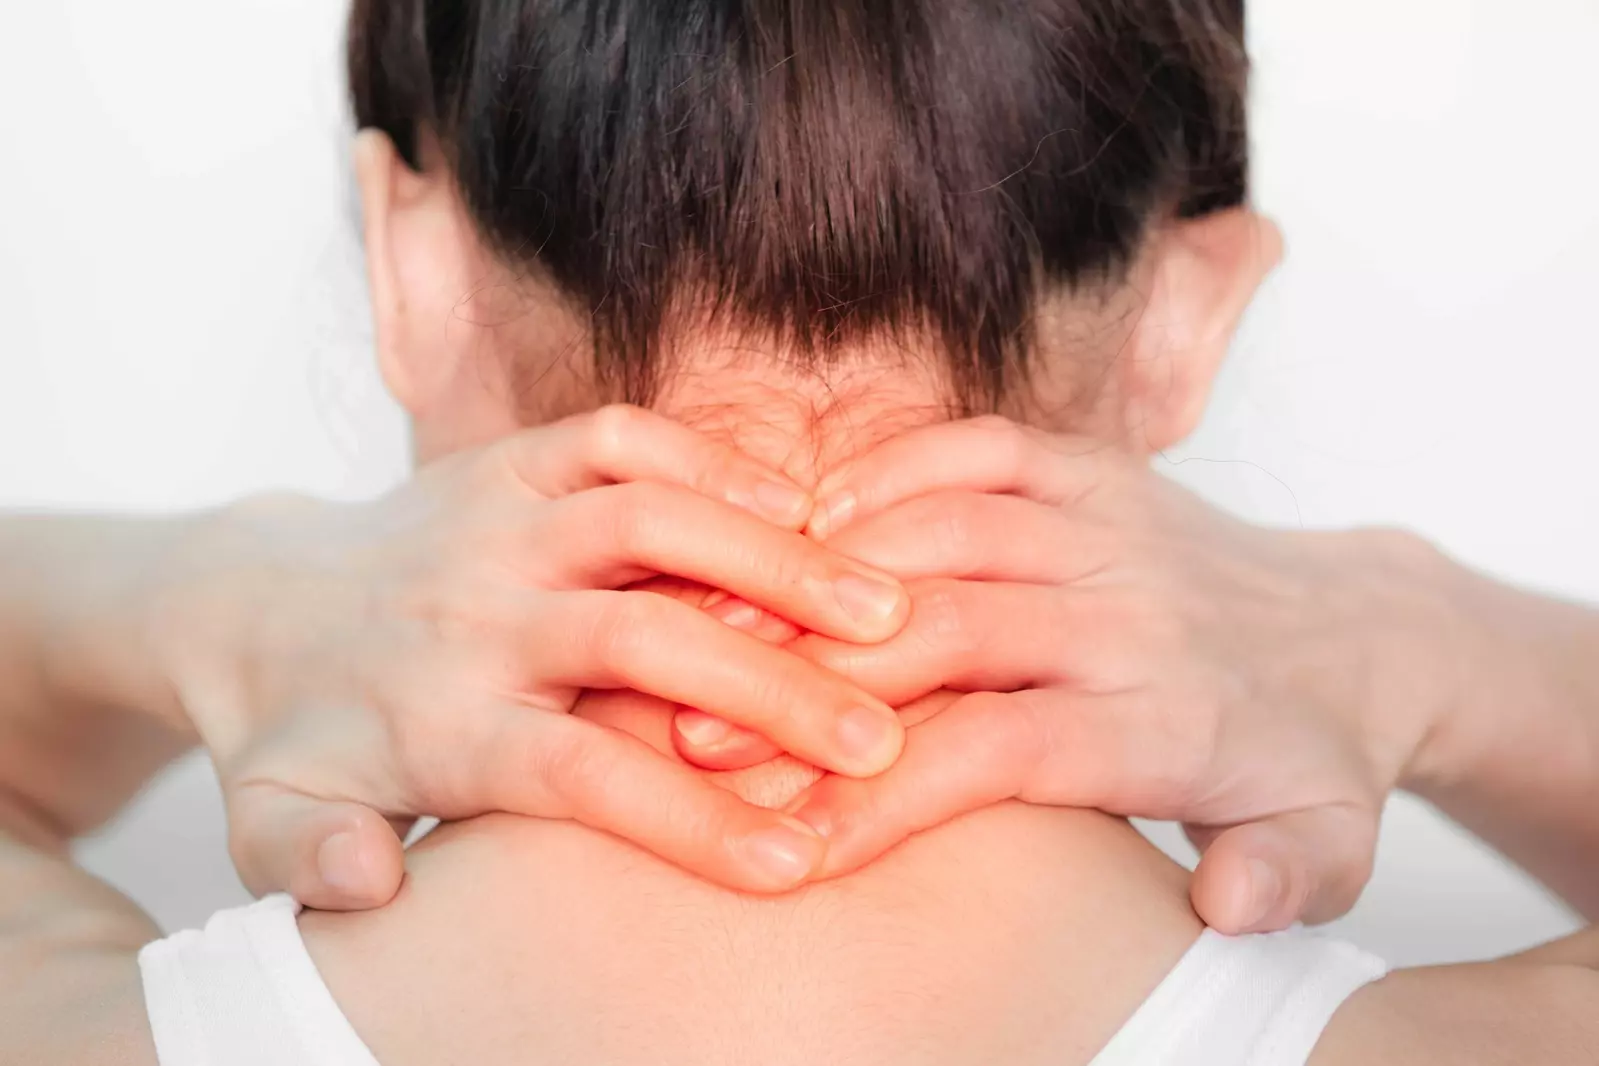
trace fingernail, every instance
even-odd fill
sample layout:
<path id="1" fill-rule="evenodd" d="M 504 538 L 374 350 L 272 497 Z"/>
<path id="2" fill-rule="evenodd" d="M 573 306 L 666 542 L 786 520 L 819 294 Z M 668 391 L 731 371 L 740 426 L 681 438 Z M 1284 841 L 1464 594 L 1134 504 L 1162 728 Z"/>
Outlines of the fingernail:
<path id="1" fill-rule="evenodd" d="M 836 726 L 837 741 L 845 753 L 860 767 L 870 773 L 879 772 L 893 762 L 898 753 L 898 730 L 890 712 L 862 706 L 846 711 L 840 718 Z"/>
<path id="2" fill-rule="evenodd" d="M 811 504 L 810 496 L 798 488 L 781 482 L 768 480 L 757 483 L 752 492 L 758 508 L 769 518 L 779 523 L 790 524 L 803 517 L 803 513 Z"/>
<path id="3" fill-rule="evenodd" d="M 351 896 L 360 896 L 368 890 L 366 866 L 362 858 L 358 837 L 352 832 L 340 832 L 329 837 L 322 842 L 317 851 L 317 862 L 319 875 L 325 884 L 336 891 Z"/>
<path id="4" fill-rule="evenodd" d="M 761 610 L 741 599 L 735 598 L 724 599 L 706 612 L 732 628 L 743 630 L 753 630 L 760 622 L 762 615 Z"/>
<path id="5" fill-rule="evenodd" d="M 695 747 L 711 747 L 725 740 L 732 732 L 730 724 L 722 718 L 693 710 L 679 711 L 675 718 L 676 729 Z"/>
<path id="6" fill-rule="evenodd" d="M 837 532 L 847 524 L 856 510 L 857 502 L 853 494 L 846 492 L 838 492 L 817 504 L 810 520 L 810 529 L 813 535 L 819 538 L 823 538 Z"/>
<path id="7" fill-rule="evenodd" d="M 806 878 L 815 867 L 824 848 L 821 839 L 804 824 L 792 819 L 785 819 L 777 825 L 758 831 L 747 838 L 745 844 L 747 855 L 769 880 L 773 888 L 793 887 Z"/>
<path id="8" fill-rule="evenodd" d="M 809 796 L 802 794 L 782 809 L 783 813 L 806 825 L 819 836 L 825 840 L 832 835 L 836 827 L 833 819 L 825 806 L 817 802 Z"/>
<path id="9" fill-rule="evenodd" d="M 888 620 L 898 608 L 903 594 L 898 586 L 861 575 L 847 574 L 835 580 L 835 594 L 844 611 L 857 621 L 875 628 Z"/>
<path id="10" fill-rule="evenodd" d="M 1261 859 L 1250 859 L 1246 865 L 1249 901 L 1243 926 L 1247 930 L 1257 929 L 1277 908 L 1283 892 L 1282 878 L 1275 867 Z"/>

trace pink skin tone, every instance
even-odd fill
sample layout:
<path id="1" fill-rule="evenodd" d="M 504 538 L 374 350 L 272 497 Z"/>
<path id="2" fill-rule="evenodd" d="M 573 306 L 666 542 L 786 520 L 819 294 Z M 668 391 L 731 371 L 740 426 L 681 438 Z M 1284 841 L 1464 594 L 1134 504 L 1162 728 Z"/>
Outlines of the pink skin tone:
<path id="1" fill-rule="evenodd" d="M 1326 698 L 1312 703 L 1272 684 L 1311 675 L 1291 650 L 1316 643 L 1295 629 L 1313 616 L 1302 604 L 1335 602 L 1329 589 L 1353 578 L 1308 535 L 1293 543 L 1227 520 L 1122 454 L 1000 423 L 979 421 L 932 426 L 897 438 L 824 480 L 810 532 L 838 550 L 881 567 L 905 581 L 915 604 L 910 624 L 894 638 L 869 648 L 840 643 L 731 598 L 712 609 L 726 623 L 760 633 L 902 705 L 939 690 L 969 693 L 946 701 L 937 716 L 909 724 L 904 756 L 881 776 L 852 782 L 829 775 L 783 808 L 819 830 L 830 841 L 822 877 L 858 869 L 913 833 L 1006 798 L 1184 821 L 1204 854 L 1191 889 L 1195 909 L 1214 927 L 1231 932 L 1274 929 L 1303 918 L 1322 920 L 1347 911 L 1369 874 L 1383 799 L 1407 776 L 1433 720 L 1426 704 L 1379 721 L 1362 721 L 1350 680 L 1323 669 L 1312 687 Z M 758 764 L 780 750 L 770 741 L 698 710 L 684 709 L 673 723 L 676 750 L 696 765 L 727 771 Z M 1380 585 L 1384 572 L 1374 566 L 1363 580 Z M 1260 659 L 1276 660 L 1280 670 L 1256 670 Z"/>
<path id="2" fill-rule="evenodd" d="M 792 888 L 818 865 L 824 845 L 804 823 L 752 805 L 627 736 L 567 713 L 589 689 L 638 689 L 715 710 L 765 734 L 817 765 L 859 775 L 879 772 L 898 756 L 904 733 L 891 707 L 841 676 L 738 632 L 681 603 L 628 588 L 660 571 L 727 589 L 848 641 L 883 639 L 905 624 L 909 602 L 896 580 L 798 534 L 810 511 L 809 494 L 741 453 L 649 411 L 614 407 L 561 420 L 440 460 L 383 499 L 334 509 L 281 499 L 234 511 L 192 559 L 165 615 L 160 643 L 195 729 L 211 751 L 227 793 L 235 862 L 257 892 L 287 886 L 301 901 L 327 908 L 369 906 L 392 898 L 404 869 L 399 839 L 386 814 L 430 812 L 452 820 L 495 811 L 574 820 L 621 835 L 705 877 L 751 892 Z M 272 545 L 268 561 L 218 567 L 240 543 Z M 228 609 L 241 601 L 260 605 L 249 620 Z M 258 663 L 294 663 L 293 670 L 261 669 Z"/>
<path id="3" fill-rule="evenodd" d="M 628 686 L 719 715 L 822 772 L 846 770 L 865 788 L 895 789 L 900 780 L 945 780 L 906 821 L 866 832 L 830 776 L 780 824 L 792 833 L 809 824 L 825 833 L 778 857 L 805 876 L 828 876 L 866 861 L 924 820 L 1013 796 L 1045 803 L 1095 802 L 1082 786 L 1060 786 L 1075 769 L 1046 759 L 1056 735 L 1080 717 L 1065 688 L 1043 684 L 1078 665 L 1023 657 L 1070 645 L 1078 656 L 1095 654 L 1070 612 L 1055 609 L 1045 593 L 1069 578 L 1075 539 L 1049 530 L 1050 559 L 995 559 L 991 573 L 961 558 L 906 565 L 903 537 L 881 527 L 916 498 L 992 508 L 1034 499 L 1039 518 L 1112 468 L 1077 460 L 1114 453 L 1130 467 L 1193 430 L 1240 315 L 1282 251 L 1275 228 L 1246 209 L 1154 227 L 1124 286 L 1081 302 L 1062 294 L 1042 300 L 1036 319 L 1042 373 L 1013 416 L 936 427 L 948 395 L 934 359 L 907 365 L 900 344 L 843 354 L 821 371 L 791 371 L 781 358 L 750 357 L 760 341 L 692 325 L 674 333 L 667 386 L 653 408 L 763 466 L 819 504 L 794 513 L 809 536 L 754 551 L 756 533 L 724 508 L 689 531 L 687 493 L 617 513 L 678 554 L 650 559 L 636 536 L 598 568 L 578 560 L 556 587 L 622 589 L 663 568 L 767 609 L 755 618 L 730 599 L 712 607 L 731 622 L 693 640 L 727 645 L 730 676 L 700 685 L 766 694 L 756 701 L 689 691 L 690 668 L 663 660 L 659 677 L 616 666 L 612 651 L 586 657 L 613 665 L 606 677 L 563 677 L 557 688 Z M 423 172 L 409 170 L 382 135 L 368 131 L 356 147 L 379 362 L 390 391 L 411 414 L 423 474 L 475 454 L 604 405 L 572 356 L 586 343 L 582 317 L 485 250 L 436 151 L 426 151 Z M 617 833 L 723 884 L 751 888 L 749 816 L 686 805 L 700 790 L 661 776 L 658 789 L 597 786 L 626 780 L 618 743 L 576 716 L 553 760 L 533 740 L 521 746 L 534 769 L 565 770 L 554 779 L 530 777 L 528 797 L 466 793 L 457 810 L 555 811 Z M 903 721 L 879 733 L 878 758 L 850 763 L 852 704 L 883 714 L 941 689 L 971 693 L 916 727 L 923 740 L 899 757 Z M 313 802 L 252 836 L 278 859 L 260 879 L 267 886 L 330 834 L 329 806 Z M 347 906 L 385 899 L 397 886 L 397 843 L 346 803 L 365 861 L 351 864 L 370 880 L 341 896 Z M 688 615 L 652 609 L 623 628 L 551 624 L 550 634 L 621 633 L 621 648 L 683 648 Z M 931 618 L 943 635 L 976 634 L 983 649 L 943 675 L 904 656 Z M 835 612 L 860 596 L 844 576 L 854 570 L 893 590 L 872 626 L 845 631 Z M 645 491 L 630 470 L 569 485 L 534 486 L 537 495 L 576 507 L 590 495 Z M 971 761 L 950 741 L 976 736 L 997 755 L 976 780 L 948 770 Z M 685 486 L 747 507 L 757 498 L 732 499 L 701 464 L 674 468 Z M 818 581 L 798 580 L 808 595 L 793 603 L 778 590 L 795 585 L 798 544 L 809 544 Z M 675 812 L 701 835 L 686 847 L 647 810 Z M 512 625 L 502 646 L 513 659 L 549 640 Z M 973 538 L 970 550 L 999 550 L 1013 539 L 1000 530 Z M 1101 671 L 1127 670 L 1112 643 L 1100 642 Z M 931 454 L 896 442 L 936 440 L 941 432 L 958 437 Z M 540 375 L 538 391 L 519 390 L 511 368 Z M 746 558 L 745 588 L 726 576 L 738 566 L 717 554 Z M 300 885 L 308 895 L 326 886 L 314 868 Z M 1046 780 L 1025 779 L 1019 768 L 1048 764 Z M 900 593 L 895 567 L 924 584 Z M 637 463 L 642 454 L 614 448 L 605 455 Z M 1029 459 L 1024 445 L 1044 449 L 1056 462 Z M 1002 615 L 1012 637 L 986 636 Z M 791 682 L 761 688 L 775 670 Z M 572 464 L 550 444 L 549 463 Z M 874 552 L 891 565 L 862 564 Z M 1030 733 L 1017 723 L 1053 723 Z"/>

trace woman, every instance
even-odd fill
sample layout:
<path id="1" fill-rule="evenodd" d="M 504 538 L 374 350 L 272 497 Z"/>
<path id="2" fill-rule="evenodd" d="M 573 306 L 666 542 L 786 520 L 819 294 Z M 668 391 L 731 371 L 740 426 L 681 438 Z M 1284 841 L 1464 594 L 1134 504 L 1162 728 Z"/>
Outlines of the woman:
<path id="1" fill-rule="evenodd" d="M 1102 766 L 1045 758 L 1034 725 L 1065 736 L 1093 714 L 1044 718 L 1041 694 L 1069 686 L 1111 705 L 1152 688 L 1144 650 L 1117 639 L 1152 621 L 1153 595 L 1127 597 L 1110 540 L 1158 513 L 1144 499 L 1095 491 L 1111 473 L 1190 430 L 1233 325 L 1275 254 L 1270 232 L 1242 208 L 1241 18 L 1222 10 L 1104 10 L 904 4 L 885 14 L 842 2 L 821 8 L 613 5 L 605 11 L 509 4 L 462 19 L 399 6 L 356 9 L 351 67 L 363 133 L 360 164 L 370 272 L 386 380 L 414 417 L 424 460 L 482 447 L 500 458 L 453 475 L 476 490 L 505 473 L 508 447 L 486 443 L 616 397 L 640 400 L 783 471 L 822 501 L 782 512 L 834 548 L 805 577 L 873 553 L 899 565 L 913 602 L 908 628 L 899 594 L 838 597 L 871 606 L 851 628 L 819 598 L 781 596 L 823 581 L 768 582 L 636 544 L 681 543 L 686 495 L 562 529 L 607 538 L 619 520 L 636 549 L 550 574 L 492 570 L 420 621 L 440 635 L 499 633 L 531 605 L 516 592 L 675 570 L 688 581 L 654 586 L 720 617 L 722 629 L 652 605 L 654 627 L 598 625 L 621 649 L 600 666 L 557 674 L 528 702 L 558 705 L 579 687 L 629 684 L 579 698 L 576 715 L 633 734 L 664 758 L 681 743 L 701 762 L 745 762 L 752 754 L 694 741 L 714 720 L 674 713 L 680 702 L 749 724 L 801 757 L 719 776 L 720 788 L 767 807 L 792 804 L 833 842 L 797 837 L 787 883 L 846 870 L 895 832 L 925 824 L 932 807 L 876 810 L 877 841 L 851 834 L 841 777 L 822 780 L 819 807 L 800 800 L 823 766 L 866 776 L 898 755 L 899 737 L 831 748 L 773 711 L 808 684 L 818 707 L 901 708 L 905 753 L 869 790 L 917 774 L 947 810 L 1008 796 L 1061 803 L 1098 788 L 1111 806 L 1139 805 L 1157 790 L 1123 768 L 1142 754 L 1101 746 Z M 862 869 L 771 900 L 728 892 L 578 824 L 491 817 L 444 828 L 415 852 L 403 893 L 383 910 L 302 920 L 272 902 L 145 950 L 143 1006 L 129 968 L 138 922 L 101 899 L 69 903 L 47 938 L 56 977 L 75 976 L 79 1027 L 149 1061 L 149 1025 L 163 1061 L 486 1061 L 1089 1061 L 1307 1061 L 1401 1060 L 1419 1034 L 1430 1056 L 1471 1035 L 1466 1026 L 1427 1028 L 1429 1009 L 1525 1019 L 1498 1032 L 1517 1055 L 1551 1061 L 1584 1039 L 1585 972 L 1553 962 L 1484 974 L 1413 975 L 1369 986 L 1327 1019 L 1382 968 L 1351 949 L 1304 939 L 1202 937 L 1180 872 L 1115 818 L 999 802 L 919 836 Z M 1289 800 L 1268 832 L 1326 810 L 1347 825 L 1424 751 L 1434 722 L 1421 713 L 1359 738 L 1320 779 L 1260 785 Z M 208 744 L 250 776 L 316 794 L 317 761 L 273 757 L 301 737 L 198 714 Z M 1071 663 L 985 641 L 973 618 L 1009 614 L 1066 584 L 1092 606 L 1052 619 L 1082 650 Z M 720 645 L 794 686 L 731 695 L 720 675 L 692 691 L 640 657 L 662 645 L 712 671 Z M 542 495 L 663 471 L 655 436 L 606 468 L 514 466 Z M 1046 559 L 1003 536 L 1053 513 L 1033 499 L 1119 520 Z M 616 763 L 557 759 L 571 792 L 603 805 Z M 1066 458 L 993 421 L 947 425 L 950 414 L 982 407 L 1055 431 Z M 1179 798 L 1161 801 L 1215 824 L 1240 815 L 1238 790 Z M 219 707 L 245 701 L 195 667 L 180 671 L 185 705 Z M 510 657 L 497 647 L 471 665 L 503 697 L 536 685 L 492 673 Z M 1180 694 L 1157 708 L 1156 728 L 1188 741 Z M 695 795 L 678 767 L 657 779 L 664 806 Z M 918 645 L 962 653 L 938 677 L 914 657 Z M 367 818 L 352 827 L 359 874 L 379 837 Z M 383 513 L 436 523 L 439 496 Z M 1261 843 L 1228 833 L 1211 850 L 1240 860 Z M 761 662 L 735 630 L 788 647 Z M 63 879 L 60 867 L 13 850 L 41 878 Z M 1201 779 L 1195 765 L 1155 766 L 1155 777 Z M 516 738 L 510 750 L 544 760 L 542 740 Z M 876 654 L 828 638 L 885 639 Z"/>

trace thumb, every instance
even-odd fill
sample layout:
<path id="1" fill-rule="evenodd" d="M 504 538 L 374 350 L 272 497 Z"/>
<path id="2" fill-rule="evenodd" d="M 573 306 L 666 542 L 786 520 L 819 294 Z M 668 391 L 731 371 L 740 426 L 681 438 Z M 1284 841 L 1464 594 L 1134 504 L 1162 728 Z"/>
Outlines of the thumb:
<path id="1" fill-rule="evenodd" d="M 1280 930 L 1298 921 L 1325 922 L 1346 913 L 1356 901 L 1372 873 L 1380 812 L 1353 805 L 1333 805 L 1286 813 L 1225 829 L 1211 836 L 1192 881 L 1190 894 L 1195 911 L 1210 927 L 1229 935 Z"/>
<path id="2" fill-rule="evenodd" d="M 229 799 L 230 853 L 244 883 L 256 895 L 285 890 L 306 907 L 330 910 L 361 910 L 383 905 L 395 896 L 403 876 L 403 848 L 394 826 L 380 813 L 356 803 L 318 799 L 274 785 L 247 786 Z"/>

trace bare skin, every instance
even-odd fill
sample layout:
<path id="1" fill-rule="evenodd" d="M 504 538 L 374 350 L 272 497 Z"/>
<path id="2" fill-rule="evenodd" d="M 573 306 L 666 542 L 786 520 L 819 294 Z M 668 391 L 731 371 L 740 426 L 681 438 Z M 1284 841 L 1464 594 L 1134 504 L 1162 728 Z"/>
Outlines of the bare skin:
<path id="1" fill-rule="evenodd" d="M 729 894 L 615 840 L 565 824 L 494 816 L 455 826 L 420 846 L 401 896 L 381 911 L 308 915 L 301 922 L 309 949 L 348 1016 L 384 1066 L 454 1061 L 509 1064 L 529 1059 L 555 1064 L 876 1062 L 888 1064 L 1088 1062 L 1200 932 L 1185 899 L 1186 873 L 1149 848 L 1126 824 L 1094 814 L 1007 804 L 974 813 L 913 840 L 856 874 L 769 899 Z M 430 1003 L 427 1011 L 394 1011 L 400 1001 Z"/>
<path id="2" fill-rule="evenodd" d="M 450 826 L 413 856 L 412 884 L 384 911 L 307 917 L 305 932 L 335 995 L 387 1063 L 578 1061 L 603 1046 L 610 1062 L 747 1062 L 752 1055 L 935 1064 L 1087 1061 L 1199 932 L 1182 873 L 1109 815 L 1003 802 L 932 827 L 878 822 L 877 852 L 913 828 L 925 831 L 856 870 L 773 899 L 713 886 L 593 827 L 495 815 Z M 68 833 L 115 807 L 174 743 L 145 719 L 132 732 L 156 739 L 123 752 L 85 741 L 93 709 L 148 708 L 179 678 L 138 666 L 137 647 L 96 626 L 122 612 L 93 610 L 94 566 L 37 574 L 20 552 L 23 597 L 7 604 L 6 681 L 27 698 L 7 701 L 6 824 L 0 867 L 0 1042 L 5 1061 L 151 1062 L 134 953 L 155 932 L 140 914 L 63 858 Z M 459 351 L 438 353 L 438 323 L 450 319 L 490 268 L 444 174 L 407 172 L 388 147 L 367 137 L 360 154 L 379 350 L 392 391 L 414 414 L 425 461 L 497 445 L 528 417 L 474 355 L 506 346 L 537 356 L 571 350 L 570 321 L 523 314 L 524 336 L 488 325 L 449 332 Z M 1521 599 L 1517 610 L 1482 616 L 1481 583 L 1464 579 L 1449 602 L 1477 620 L 1452 632 L 1419 627 L 1427 654 L 1497 672 L 1488 692 L 1518 691 L 1526 678 L 1546 678 L 1527 705 L 1537 728 L 1440 700 L 1455 716 L 1414 734 L 1424 778 L 1482 800 L 1508 796 L 1501 821 L 1543 834 L 1537 853 L 1588 845 L 1592 778 L 1577 773 L 1593 659 L 1569 609 Z M 1137 457 L 1190 431 L 1232 328 L 1264 270 L 1257 221 L 1238 214 L 1183 224 L 1154 242 L 1123 305 L 1109 321 L 1069 335 L 1105 337 L 1103 394 L 1043 405 L 1083 417 L 1036 431 L 1076 434 Z M 1480 1061 L 1487 1050 L 1542 1062 L 1592 1062 L 1599 1016 L 1591 941 L 1578 937 L 1536 959 L 1397 975 L 1356 996 L 1330 1029 L 1316 1063 Z M 712 358 L 678 366 L 684 391 L 663 397 L 659 411 L 708 432 L 819 496 L 829 475 L 898 434 L 941 419 L 947 396 L 903 361 L 862 358 L 845 377 L 774 379 L 779 358 L 729 363 L 697 338 L 679 338 Z M 693 696 L 665 686 L 666 703 L 623 694 L 582 704 L 571 721 L 633 734 L 630 751 L 683 787 L 656 791 L 658 811 L 681 814 L 718 792 L 722 810 L 782 806 L 820 779 L 828 754 L 723 778 L 688 771 L 671 728 L 676 701 L 733 718 L 724 693 Z M 905 746 L 896 768 L 968 762 L 1015 784 L 1030 747 L 1055 736 L 1047 702 L 984 700 L 978 706 L 1027 708 L 949 746 L 946 725 L 980 687 L 945 704 L 899 703 L 865 691 L 902 712 Z M 41 682 L 29 612 L 59 587 L 70 591 L 66 644 L 101 698 Z M 1372 661 L 1370 634 L 1393 632 L 1386 599 L 1313 630 L 1345 634 L 1334 669 L 1361 671 Z M 559 760 L 557 817 L 570 817 L 572 796 L 604 804 L 617 762 L 588 754 Z M 712 646 L 741 626 L 730 616 L 692 642 L 658 610 L 651 625 L 628 628 L 621 648 Z M 1382 670 L 1347 727 L 1360 746 L 1372 708 L 1392 708 L 1415 694 Z M 699 854 L 728 853 L 729 837 L 692 812 L 657 841 L 699 841 Z M 1294 588 L 1307 561 L 1289 539 L 1261 557 L 1241 550 Z M 304 862 L 303 840 L 329 840 L 323 832 L 274 834 L 279 878 Z M 1165 813 L 1184 819 L 1184 796 L 1205 795 L 1203 777 L 1166 779 Z M 535 422 L 600 407 L 577 383 Z M 224 758 L 238 751 L 228 729 L 186 720 Z M 826 607 L 812 620 L 774 594 L 786 622 L 827 634 Z M 804 685 L 855 684 L 792 658 Z M 1344 541 L 1351 575 L 1372 563 L 1369 541 Z M 936 799 L 953 814 L 972 800 L 969 777 Z M 691 507 L 633 510 L 634 517 L 680 521 Z M 611 580 L 636 579 L 656 570 L 636 555 Z M 1101 733 L 1111 752 L 1133 750 L 1134 736 Z M 1259 757 L 1220 768 L 1238 774 L 1270 770 Z M 689 576 L 729 590 L 742 582 L 703 572 Z M 1251 709 L 1219 702 L 1224 726 Z M 48 757 L 72 784 L 38 772 Z M 1309 594 L 1292 606 L 1312 614 L 1323 605 Z M 775 650 L 742 644 L 752 664 Z M 360 633 L 366 616 L 341 619 L 346 632 Z M 1014 610 L 1009 619 L 1023 633 L 1037 628 Z M 1558 774 L 1528 773 L 1547 762 L 1569 768 Z M 414 556 L 376 553 L 394 567 Z M 568 676 L 558 689 L 593 687 Z"/>
<path id="3" fill-rule="evenodd" d="M 355 1025 L 385 1063 L 513 1062 L 531 1046 L 554 1063 L 767 1062 L 851 1061 L 938 1066 L 977 1062 L 1087 1063 L 1199 934 L 1184 873 L 1118 819 L 1094 812 L 1002 802 L 949 821 L 941 818 L 875 860 L 793 895 L 758 901 L 695 882 L 615 841 L 569 826 L 495 818 L 446 830 L 416 856 L 411 890 L 379 913 L 310 916 L 301 924 L 311 951 Z M 1490 999 L 1529 964 L 1401 974 L 1352 1002 L 1317 1058 L 1318 1066 L 1406 1060 L 1406 1040 L 1434 1055 L 1457 1039 L 1462 1053 L 1476 1054 L 1479 1029 L 1445 1030 L 1454 1003 Z M 873 434 L 915 431 L 854 410 L 855 439 L 845 430 L 798 443 L 790 404 L 806 385 L 745 391 L 742 407 L 721 406 L 714 424 L 690 423 L 728 438 L 808 486 L 826 481 L 829 464 L 879 445 Z M 1566 962 L 1538 962 L 1533 983 L 1548 992 L 1543 1025 L 1521 1015 L 1526 995 L 1480 1017 L 1508 1047 L 1535 1050 L 1546 1062 L 1585 1061 L 1599 1035 L 1584 1013 L 1589 970 Z M 628 732 L 665 754 L 679 747 L 668 704 L 619 695 L 580 705 L 577 714 Z M 781 756 L 777 762 L 711 776 L 752 801 L 780 807 L 804 796 L 821 771 Z M 915 758 L 920 738 L 936 738 L 965 697 L 939 691 L 900 710 L 907 729 L 906 760 Z M 1010 733 L 969 731 L 942 755 L 943 765 L 986 767 L 1012 750 Z M 896 411 L 927 410 L 879 381 L 870 393 Z M 774 641 L 790 636 L 781 619 L 756 619 L 752 631 Z M 440 1011 L 395 1012 L 394 1001 L 419 995 Z M 917 606 L 904 638 L 914 645 L 924 588 L 909 582 Z M 1437 1020 L 1425 1046 L 1411 1035 L 1429 1009 Z M 885 787 L 902 763 L 858 788 Z M 698 405 L 684 400 L 680 416 L 692 419 Z"/>
<path id="4" fill-rule="evenodd" d="M 1581 664 L 1599 642 L 1599 621 L 1591 610 L 1529 595 L 1471 576 L 1421 540 L 1395 531 L 1266 533 L 1216 512 L 1127 453 L 1079 436 L 1049 435 L 1000 419 L 938 424 L 904 435 L 828 475 L 810 529 L 826 528 L 826 544 L 891 571 L 910 587 L 919 607 L 904 631 L 870 648 L 805 634 L 787 646 L 893 700 L 910 699 L 938 685 L 976 691 L 933 729 L 920 730 L 896 766 L 868 780 L 827 777 L 791 809 L 828 833 L 827 871 L 851 869 L 911 833 L 981 804 L 1011 797 L 1184 822 L 1202 853 L 1191 896 L 1206 923 L 1224 932 L 1266 931 L 1342 915 L 1368 880 L 1384 798 L 1397 788 L 1421 795 L 1510 856 L 1590 918 L 1599 918 L 1599 683 Z M 696 739 L 711 716 L 684 710 L 678 717 L 680 749 L 697 764 L 732 769 L 770 756 L 770 742 L 732 727 L 708 745 Z"/>
<path id="5" fill-rule="evenodd" d="M 629 687 L 724 710 L 837 770 L 876 773 L 896 756 L 903 734 L 889 706 L 833 674 L 629 585 L 663 571 L 713 583 L 841 637 L 881 640 L 904 624 L 909 602 L 894 580 L 799 535 L 811 500 L 781 474 L 658 415 L 616 405 L 454 453 L 381 499 L 339 507 L 288 498 L 257 499 L 207 516 L 125 519 L 40 515 L 0 522 L 0 789 L 60 837 L 87 831 L 103 821 L 164 763 L 198 742 L 217 762 L 230 815 L 232 855 L 254 891 L 291 890 L 303 903 L 332 908 L 380 905 L 397 891 L 402 867 L 396 824 L 413 815 L 464 817 L 493 810 L 580 819 L 669 854 L 673 861 L 730 886 L 771 891 L 796 885 L 820 858 L 820 843 L 807 827 L 743 804 L 635 744 L 565 714 L 584 687 Z M 665 655 L 639 632 L 699 634 L 683 654 Z M 658 815 L 661 792 L 679 792 L 681 822 L 665 826 Z M 844 718 L 863 714 L 875 729 L 842 734 Z"/>
<path id="6" fill-rule="evenodd" d="M 306 939 L 343 1008 L 386 1065 L 460 1060 L 520 1064 L 536 1047 L 548 1062 L 576 1061 L 603 1048 L 611 1062 L 741 1062 L 754 1052 L 886 1063 L 1087 1062 L 1193 939 L 1200 926 L 1188 907 L 1186 877 L 1116 819 L 1089 812 L 1005 803 L 925 832 L 861 870 L 786 897 L 756 898 L 712 886 L 613 837 L 572 823 L 494 816 L 449 826 L 414 852 L 407 887 L 387 909 L 356 914 L 307 914 Z M 134 955 L 157 932 L 132 905 L 69 864 L 61 809 L 33 815 L 12 803 L 0 852 L 0 1049 L 6 1061 L 153 1064 Z M 1599 947 L 1590 933 L 1504 963 L 1402 972 L 1360 993 L 1336 1017 L 1313 1061 L 1319 1066 L 1448 1061 L 1586 1063 L 1599 1039 Z M 583 700 L 578 715 L 631 733 L 666 759 L 673 753 L 672 704 L 618 692 Z M 717 783 L 763 805 L 779 806 L 818 779 L 821 771 L 795 761 L 719 776 Z M 948 707 L 945 696 L 902 710 L 910 743 Z M 1586 659 L 1536 664 L 1581 677 Z M 1527 655 L 1548 645 L 1507 642 Z M 1551 605 L 1546 624 L 1568 609 Z"/>

